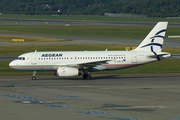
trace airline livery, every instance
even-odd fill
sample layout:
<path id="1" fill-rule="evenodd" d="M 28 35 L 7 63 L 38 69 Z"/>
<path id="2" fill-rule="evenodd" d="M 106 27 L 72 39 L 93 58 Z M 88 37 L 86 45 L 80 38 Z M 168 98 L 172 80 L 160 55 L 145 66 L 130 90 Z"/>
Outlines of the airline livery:
<path id="1" fill-rule="evenodd" d="M 168 22 L 159 22 L 151 31 L 136 49 L 128 51 L 106 51 L 108 50 L 102 51 L 71 51 L 67 52 L 63 51 L 58 51 L 36 52 L 38 51 L 26 53 L 19 56 L 9 64 L 10 67 L 17 70 L 33 71 L 32 81 L 36 79 L 36 71 L 54 71 L 54 75 L 61 77 L 75 76 L 82 75 L 83 73 L 83 78 L 86 79 L 90 79 L 92 78 L 89 72 L 98 71 L 111 70 L 122 69 L 126 68 L 133 67 L 156 61 L 170 57 L 171 57 L 171 54 L 167 52 L 161 52 L 163 44 L 167 26 Z"/>

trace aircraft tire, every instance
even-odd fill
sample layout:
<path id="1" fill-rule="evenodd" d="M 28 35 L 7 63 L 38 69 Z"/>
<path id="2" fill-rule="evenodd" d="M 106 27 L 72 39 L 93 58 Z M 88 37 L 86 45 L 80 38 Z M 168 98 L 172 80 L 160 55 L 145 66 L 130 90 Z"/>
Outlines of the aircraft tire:
<path id="1" fill-rule="evenodd" d="M 92 76 L 88 74 L 84 74 L 83 77 L 85 79 L 86 79 L 90 80 L 92 77 Z"/>
<path id="2" fill-rule="evenodd" d="M 36 77 L 34 76 L 32 76 L 32 80 L 36 80 Z"/>
<path id="3" fill-rule="evenodd" d="M 85 79 L 87 79 L 88 75 L 89 74 L 84 74 L 83 77 Z"/>
<path id="4" fill-rule="evenodd" d="M 92 76 L 90 75 L 89 74 L 87 78 L 88 80 L 92 79 Z"/>

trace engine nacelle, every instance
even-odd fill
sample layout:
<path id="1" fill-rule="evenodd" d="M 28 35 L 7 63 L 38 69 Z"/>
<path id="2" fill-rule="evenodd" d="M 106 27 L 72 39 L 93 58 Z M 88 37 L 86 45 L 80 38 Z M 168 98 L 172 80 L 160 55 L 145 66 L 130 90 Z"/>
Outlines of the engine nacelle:
<path id="1" fill-rule="evenodd" d="M 78 76 L 79 74 L 79 70 L 77 68 L 71 67 L 58 67 L 57 71 L 54 71 L 54 75 L 57 76 L 61 77 L 72 76 Z"/>

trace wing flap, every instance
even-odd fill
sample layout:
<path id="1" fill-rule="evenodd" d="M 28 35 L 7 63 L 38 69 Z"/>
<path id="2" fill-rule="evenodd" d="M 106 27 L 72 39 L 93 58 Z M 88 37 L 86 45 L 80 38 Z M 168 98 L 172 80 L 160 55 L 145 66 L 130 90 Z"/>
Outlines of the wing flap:
<path id="1" fill-rule="evenodd" d="M 85 62 L 81 63 L 83 62 L 79 63 L 73 64 L 67 64 L 64 66 L 73 67 L 78 67 L 80 69 L 86 69 L 94 67 L 98 65 L 105 64 L 106 64 L 107 61 L 111 61 L 109 60 L 102 60 L 100 61 L 87 62 L 83 63 Z"/>

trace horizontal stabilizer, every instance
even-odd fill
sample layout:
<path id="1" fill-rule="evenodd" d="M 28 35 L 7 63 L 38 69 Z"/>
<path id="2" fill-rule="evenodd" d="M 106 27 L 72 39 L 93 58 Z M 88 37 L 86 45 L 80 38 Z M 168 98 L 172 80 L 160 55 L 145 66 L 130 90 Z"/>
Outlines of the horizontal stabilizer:
<path id="1" fill-rule="evenodd" d="M 159 60 L 171 57 L 171 54 L 169 53 L 162 53 L 155 55 L 151 55 L 148 57 L 153 58 L 157 58 Z"/>

